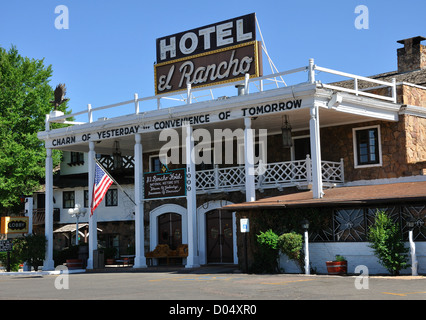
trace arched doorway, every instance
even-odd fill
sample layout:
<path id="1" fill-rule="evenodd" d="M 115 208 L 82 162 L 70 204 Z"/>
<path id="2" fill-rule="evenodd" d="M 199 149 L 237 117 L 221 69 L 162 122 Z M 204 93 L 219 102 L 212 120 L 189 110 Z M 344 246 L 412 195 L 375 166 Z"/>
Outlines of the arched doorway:
<path id="1" fill-rule="evenodd" d="M 158 244 L 167 244 L 174 251 L 178 246 L 178 245 L 182 244 L 182 216 L 178 214 L 174 213 L 165 213 L 158 216 Z"/>
<path id="2" fill-rule="evenodd" d="M 232 212 L 214 209 L 205 213 L 206 217 L 206 235 L 207 263 L 233 263 L 234 259 L 233 244 L 233 221 Z"/>
<path id="3" fill-rule="evenodd" d="M 200 205 L 197 209 L 197 220 L 198 238 L 199 260 L 199 264 L 208 264 L 208 258 L 207 260 L 208 253 L 207 242 L 208 232 L 206 219 L 207 217 L 206 213 L 218 210 L 224 206 L 229 205 L 234 203 L 226 200 L 211 200 Z M 238 256 L 237 252 L 236 221 L 235 212 L 231 212 L 232 220 L 231 224 L 233 240 L 232 240 L 233 254 L 233 258 L 229 263 L 238 264 Z"/>
<path id="4" fill-rule="evenodd" d="M 181 225 L 181 244 L 188 244 L 187 235 L 187 213 L 186 208 L 179 205 L 173 204 L 165 204 L 153 209 L 150 213 L 150 223 L 149 228 L 150 240 L 149 251 L 153 251 L 158 244 L 162 237 L 160 232 L 159 234 L 159 217 L 165 214 L 175 214 L 180 217 Z M 162 217 L 167 221 L 166 216 Z"/>

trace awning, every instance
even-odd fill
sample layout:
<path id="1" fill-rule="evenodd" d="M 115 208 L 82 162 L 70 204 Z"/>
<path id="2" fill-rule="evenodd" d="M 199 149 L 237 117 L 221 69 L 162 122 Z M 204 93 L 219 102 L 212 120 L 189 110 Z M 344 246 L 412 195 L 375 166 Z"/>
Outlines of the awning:
<path id="1" fill-rule="evenodd" d="M 420 181 L 418 182 L 411 182 L 371 185 L 356 186 L 331 188 L 324 191 L 324 197 L 320 199 L 313 199 L 312 191 L 299 192 L 257 200 L 258 201 L 229 205 L 221 208 L 222 210 L 237 211 L 249 210 L 270 209 L 301 207 L 310 207 L 352 205 L 393 203 L 402 202 L 417 202 L 426 201 L 426 181 Z"/>
<path id="2" fill-rule="evenodd" d="M 61 227 L 53 231 L 55 233 L 76 232 L 76 225 L 75 223 L 73 224 L 68 224 Z M 80 223 L 78 228 L 80 231 L 80 229 L 85 227 L 89 225 L 88 223 Z M 102 230 L 98 228 L 96 229 L 101 232 L 102 232 Z"/>

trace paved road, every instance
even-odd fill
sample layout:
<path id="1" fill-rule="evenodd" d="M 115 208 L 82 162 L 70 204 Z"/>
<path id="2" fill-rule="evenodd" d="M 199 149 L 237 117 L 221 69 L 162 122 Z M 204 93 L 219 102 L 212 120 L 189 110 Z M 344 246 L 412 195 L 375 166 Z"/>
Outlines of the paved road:
<path id="1" fill-rule="evenodd" d="M 155 272 L 89 273 L 58 275 L 48 275 L 38 276 L 30 275 L 0 276 L 0 299 L 117 299 L 193 300 L 239 300 L 243 301 L 256 300 L 294 300 L 298 299 L 311 300 L 331 300 L 335 299 L 364 300 L 426 300 L 426 277 L 401 277 L 397 278 L 381 277 L 358 278 L 354 276 L 345 277 L 312 275 L 313 276 L 283 274 L 277 275 L 252 275 L 254 274 L 212 272 L 207 269 L 202 272 L 198 271 L 190 272 Z"/>

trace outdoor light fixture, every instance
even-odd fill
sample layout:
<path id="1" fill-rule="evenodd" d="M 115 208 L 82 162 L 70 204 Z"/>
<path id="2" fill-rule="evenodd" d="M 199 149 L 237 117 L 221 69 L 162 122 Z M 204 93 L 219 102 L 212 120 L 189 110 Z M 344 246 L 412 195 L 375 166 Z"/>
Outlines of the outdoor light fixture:
<path id="1" fill-rule="evenodd" d="M 409 217 L 411 218 L 407 219 L 406 224 L 410 231 L 412 231 L 414 228 L 416 224 L 416 219 L 413 217 Z"/>
<path id="2" fill-rule="evenodd" d="M 114 170 L 118 170 L 122 168 L 122 164 L 123 160 L 121 153 L 119 149 L 119 143 L 120 142 L 116 141 L 114 143 L 113 161 L 113 166 Z"/>
<path id="3" fill-rule="evenodd" d="M 72 208 L 68 210 L 68 215 L 69 213 L 72 217 L 76 217 L 76 245 L 78 245 L 78 234 L 79 230 L 78 226 L 79 222 L 79 218 L 84 216 L 86 212 L 86 210 L 85 208 L 81 208 L 81 205 L 79 204 L 75 204 L 75 208 Z"/>
<path id="4" fill-rule="evenodd" d="M 282 133 L 282 138 L 283 148 L 289 148 L 293 146 L 292 137 L 291 127 L 289 124 L 287 115 L 286 115 L 284 116 L 283 117 L 283 125 L 281 129 Z"/>
<path id="5" fill-rule="evenodd" d="M 304 231 L 307 231 L 309 228 L 309 221 L 306 219 L 302 220 L 302 221 L 301 225 Z"/>
<path id="6" fill-rule="evenodd" d="M 309 222 L 307 219 L 303 219 L 301 223 L 301 227 L 303 228 L 304 232 L 305 247 L 304 248 L 305 258 L 304 256 L 305 268 L 305 274 L 310 274 L 309 261 L 309 245 L 308 236 Z"/>

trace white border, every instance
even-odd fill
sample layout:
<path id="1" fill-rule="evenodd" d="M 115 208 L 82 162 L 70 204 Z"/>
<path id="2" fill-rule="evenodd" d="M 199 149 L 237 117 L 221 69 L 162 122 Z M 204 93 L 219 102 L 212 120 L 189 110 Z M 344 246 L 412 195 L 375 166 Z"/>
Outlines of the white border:
<path id="1" fill-rule="evenodd" d="M 355 169 L 362 168 L 376 167 L 380 167 L 383 165 L 382 160 L 382 143 L 381 138 L 380 125 L 372 125 L 374 126 L 370 126 L 362 127 L 352 128 L 353 139 L 354 167 Z M 358 164 L 357 153 L 356 131 L 371 129 L 376 128 L 378 133 L 378 137 L 379 157 L 379 163 L 375 164 L 370 164 L 360 165 Z"/>

